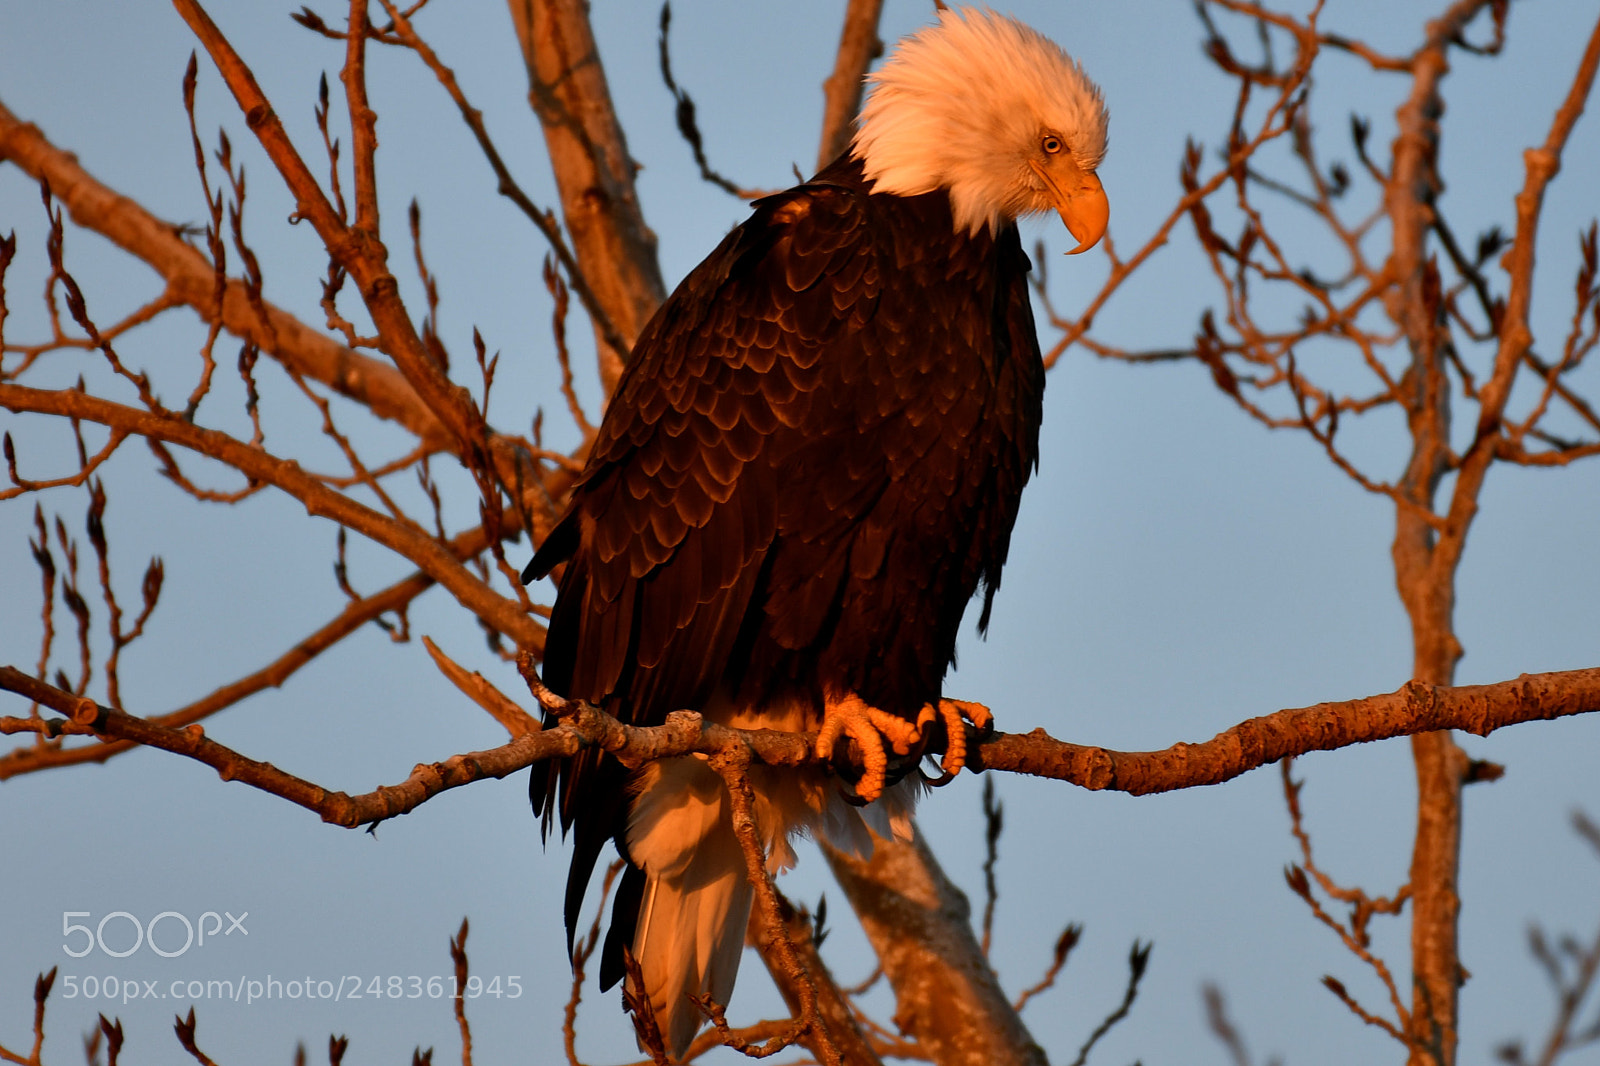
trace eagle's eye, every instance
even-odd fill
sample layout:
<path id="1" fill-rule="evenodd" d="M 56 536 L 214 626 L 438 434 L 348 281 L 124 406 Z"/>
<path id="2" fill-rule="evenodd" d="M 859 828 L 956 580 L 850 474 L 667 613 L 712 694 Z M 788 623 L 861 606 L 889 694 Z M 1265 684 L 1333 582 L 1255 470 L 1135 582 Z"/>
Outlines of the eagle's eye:
<path id="1" fill-rule="evenodd" d="M 1043 137 L 1041 144 L 1041 148 L 1046 154 L 1053 155 L 1062 151 L 1064 147 L 1064 142 L 1057 136 L 1052 134 L 1048 134 Z"/>

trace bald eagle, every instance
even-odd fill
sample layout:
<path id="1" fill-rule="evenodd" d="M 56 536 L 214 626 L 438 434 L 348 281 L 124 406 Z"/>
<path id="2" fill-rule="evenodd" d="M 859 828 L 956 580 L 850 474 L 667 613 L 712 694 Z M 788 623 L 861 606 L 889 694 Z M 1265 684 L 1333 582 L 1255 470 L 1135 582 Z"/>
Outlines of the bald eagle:
<path id="1" fill-rule="evenodd" d="M 529 581 L 565 563 L 548 630 L 543 679 L 556 692 L 595 703 L 629 724 L 654 725 L 679 708 L 737 727 L 816 731 L 824 760 L 847 735 L 862 749 L 866 775 L 847 785 L 823 763 L 805 770 L 753 768 L 757 820 L 774 870 L 793 863 L 790 834 L 809 831 L 859 855 L 870 852 L 872 835 L 905 837 L 921 774 L 909 772 L 928 724 L 945 725 L 947 774 L 960 770 L 967 721 L 986 726 L 987 710 L 942 696 L 964 608 L 982 586 L 981 632 L 987 624 L 1024 486 L 1036 464 L 1044 378 L 1015 218 L 1055 208 L 1084 251 L 1104 234 L 1109 208 L 1096 172 L 1105 150 L 1107 117 L 1100 91 L 1062 49 L 1025 25 L 985 10 L 944 10 L 936 23 L 902 41 L 875 75 L 850 149 L 805 184 L 754 202 L 752 213 L 684 280 L 644 329 L 611 402 L 568 510 L 526 568 Z M 633 771 L 593 748 L 534 775 L 529 791 L 547 834 L 556 820 L 575 844 L 564 903 L 569 945 L 595 861 L 609 840 L 627 861 L 602 959 L 602 988 L 619 981 L 630 948 L 670 1051 L 680 1058 L 702 1022 L 689 994 L 729 1001 L 752 900 L 722 781 L 699 756 L 660 761 Z"/>

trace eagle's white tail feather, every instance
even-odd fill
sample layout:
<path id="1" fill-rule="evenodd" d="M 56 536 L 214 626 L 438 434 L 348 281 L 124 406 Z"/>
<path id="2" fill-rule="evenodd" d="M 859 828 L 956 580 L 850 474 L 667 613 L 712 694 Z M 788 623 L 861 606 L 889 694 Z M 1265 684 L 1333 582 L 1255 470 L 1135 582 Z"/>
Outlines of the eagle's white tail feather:
<path id="1" fill-rule="evenodd" d="M 689 995 L 707 995 L 724 1006 L 731 996 L 743 949 L 753 894 L 738 845 L 731 832 L 709 834 L 680 875 L 649 878 L 635 939 L 634 948 L 667 1050 L 676 1059 L 681 1059 L 703 1022 L 703 1016 Z M 657 831 L 671 832 L 671 817 L 661 821 Z"/>
<path id="2" fill-rule="evenodd" d="M 653 762 L 641 775 L 629 826 L 629 857 L 646 871 L 647 883 L 633 945 L 667 1049 L 681 1059 L 704 1017 L 687 995 L 708 995 L 724 1006 L 731 995 L 741 956 L 752 897 L 742 854 L 732 827 L 722 782 L 701 758 L 690 757 Z"/>
<path id="3" fill-rule="evenodd" d="M 629 858 L 646 873 L 647 882 L 632 947 L 669 1053 L 680 1060 L 704 1019 L 687 995 L 707 995 L 726 1007 L 738 972 L 753 896 L 743 855 L 733 829 L 725 785 L 702 757 L 688 756 L 651 762 L 636 776 L 628 833 Z M 911 836 L 910 816 L 923 785 L 914 774 L 889 789 L 881 801 L 859 809 L 843 801 L 837 783 L 820 770 L 778 772 L 754 765 L 750 771 L 755 799 L 754 816 L 773 873 L 795 862 L 788 835 L 801 830 L 824 838 L 838 848 L 865 857 L 871 854 L 874 835 L 906 840 Z"/>

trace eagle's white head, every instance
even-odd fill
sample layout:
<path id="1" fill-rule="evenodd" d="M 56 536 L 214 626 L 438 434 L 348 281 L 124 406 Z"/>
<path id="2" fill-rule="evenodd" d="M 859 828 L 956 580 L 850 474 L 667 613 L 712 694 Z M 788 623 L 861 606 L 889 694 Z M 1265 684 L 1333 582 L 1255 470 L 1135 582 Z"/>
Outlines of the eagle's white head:
<path id="1" fill-rule="evenodd" d="M 872 91 L 862 110 L 851 148 L 877 192 L 908 196 L 947 189 L 957 229 L 975 233 L 1025 215 L 1056 208 L 1084 251 L 1101 239 L 1108 219 L 1108 203 L 1096 172 L 1106 150 L 1108 118 L 1101 91 L 1062 48 L 1023 23 L 986 9 L 945 9 L 936 23 L 902 40 L 880 70 L 868 78 Z"/>

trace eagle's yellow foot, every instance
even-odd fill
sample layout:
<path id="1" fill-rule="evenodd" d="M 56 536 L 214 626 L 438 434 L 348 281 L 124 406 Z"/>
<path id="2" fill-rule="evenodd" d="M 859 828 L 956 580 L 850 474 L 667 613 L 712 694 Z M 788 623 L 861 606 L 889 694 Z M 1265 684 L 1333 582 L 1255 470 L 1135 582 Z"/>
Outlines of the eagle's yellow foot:
<path id="1" fill-rule="evenodd" d="M 937 713 L 945 726 L 947 737 L 946 751 L 941 761 L 944 777 L 939 783 L 943 783 L 955 777 L 966 764 L 967 750 L 966 722 L 981 730 L 986 730 L 992 725 L 993 715 L 986 706 L 973 702 L 949 699 L 941 699 L 937 706 Z M 929 708 L 925 708 L 924 715 L 928 714 Z"/>
<path id="2" fill-rule="evenodd" d="M 934 709 L 931 705 L 924 707 L 915 723 L 871 706 L 857 696 L 851 695 L 825 705 L 823 722 L 816 741 L 815 752 L 820 759 L 830 759 L 839 738 L 846 735 L 854 739 L 861 749 L 864 772 L 854 788 L 862 802 L 871 802 L 880 797 L 886 787 L 888 758 L 884 745 L 886 739 L 896 754 L 907 755 L 921 742 L 923 727 L 933 721 Z"/>

